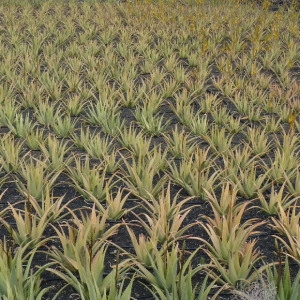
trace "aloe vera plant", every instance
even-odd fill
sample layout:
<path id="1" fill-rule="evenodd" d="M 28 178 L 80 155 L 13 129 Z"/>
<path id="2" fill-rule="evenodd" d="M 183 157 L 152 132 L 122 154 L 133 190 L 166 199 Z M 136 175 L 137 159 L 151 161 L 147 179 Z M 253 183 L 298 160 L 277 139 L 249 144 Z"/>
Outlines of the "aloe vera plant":
<path id="1" fill-rule="evenodd" d="M 1 29 L 0 58 L 0 184 L 2 228 L 10 240 L 0 239 L 2 261 L 0 287 L 1 299 L 26 299 L 63 298 L 68 287 L 74 292 L 73 298 L 123 300 L 150 295 L 155 299 L 195 299 L 218 298 L 219 288 L 234 290 L 239 287 L 248 296 L 254 296 L 246 289 L 264 285 L 260 279 L 270 267 L 263 264 L 261 257 L 265 256 L 278 272 L 272 271 L 278 299 L 298 299 L 299 281 L 289 280 L 289 272 L 280 267 L 281 258 L 272 255 L 275 240 L 289 259 L 290 274 L 299 264 L 299 96 L 299 12 L 291 7 L 270 13 L 271 2 L 219 1 L 126 1 L 120 4 L 95 1 L 42 1 L 2 0 L 0 8 Z M 44 280 L 48 280 L 46 269 L 59 277 L 62 287 L 53 282 L 53 289 L 43 290 Z M 270 226 L 275 234 L 261 237 Z M 148 294 L 140 286 L 146 282 Z M 41 253 L 46 259 L 39 261 Z"/>
<path id="2" fill-rule="evenodd" d="M 159 165 L 154 157 L 150 158 L 150 160 L 146 160 L 148 158 L 140 157 L 136 160 L 132 158 L 132 166 L 129 161 L 129 160 L 123 157 L 123 161 L 125 165 L 127 170 L 121 170 L 122 175 L 122 179 L 132 193 L 140 197 L 147 198 L 151 197 L 151 195 L 155 197 L 160 193 L 163 188 L 166 181 L 166 176 L 164 176 L 156 183 L 154 183 L 154 177 L 158 175 L 159 169 Z"/>
<path id="3" fill-rule="evenodd" d="M 36 271 L 32 271 L 33 261 L 37 251 L 37 248 L 29 250 L 28 244 L 22 244 L 13 254 L 13 250 L 7 241 L 4 239 L 0 244 L 1 260 L 0 258 L 1 271 L 0 275 L 2 284 L 1 283 L 0 294 L 1 298 L 6 299 L 12 299 L 16 298 L 21 299 L 42 299 L 50 288 L 41 288 L 41 275 L 45 268 L 43 267 Z M 37 246 L 41 246 L 38 243 Z"/>
<path id="4" fill-rule="evenodd" d="M 0 158 L 1 164 L 4 170 L 8 173 L 17 171 L 19 168 L 20 160 L 20 156 L 23 151 L 22 152 L 24 142 L 19 140 L 17 141 L 12 137 L 10 133 L 8 133 L 3 136 L 0 141 L 0 154 L 1 154 Z"/>
<path id="5" fill-rule="evenodd" d="M 29 161 L 23 160 L 19 170 L 20 174 L 24 181 L 20 180 L 16 177 L 15 177 L 18 190 L 26 197 L 30 195 L 37 199 L 37 200 L 41 200 L 46 191 L 47 187 L 52 188 L 61 171 L 57 170 L 53 171 L 49 171 L 47 165 L 45 161 L 35 160 L 31 158 Z"/>

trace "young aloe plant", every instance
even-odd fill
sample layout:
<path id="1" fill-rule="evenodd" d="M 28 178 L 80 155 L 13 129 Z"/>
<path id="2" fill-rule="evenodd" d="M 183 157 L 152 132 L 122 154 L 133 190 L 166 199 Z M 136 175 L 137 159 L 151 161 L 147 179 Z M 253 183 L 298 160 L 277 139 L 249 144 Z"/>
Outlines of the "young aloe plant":
<path id="1" fill-rule="evenodd" d="M 86 120 L 89 124 L 103 126 L 105 130 L 106 129 L 112 128 L 110 129 L 115 131 L 111 132 L 108 132 L 109 134 L 114 133 L 116 133 L 118 126 L 121 126 L 121 122 L 119 114 L 119 102 L 117 102 L 109 103 L 109 100 L 103 101 L 101 101 L 97 100 L 96 104 L 90 104 L 88 108 L 87 113 Z"/>
<path id="2" fill-rule="evenodd" d="M 20 111 L 20 105 L 15 102 L 17 101 L 11 101 L 5 101 L 4 103 L 0 103 L 0 126 L 4 126 L 7 127 L 11 126 L 14 122 L 16 115 L 18 115 Z"/>
<path id="3" fill-rule="evenodd" d="M 220 105 L 221 101 L 222 100 L 218 98 L 218 94 L 205 94 L 205 98 L 201 101 L 200 105 L 201 109 L 201 112 L 205 114 L 211 113 L 214 108 Z"/>
<path id="4" fill-rule="evenodd" d="M 228 182 L 223 184 L 220 197 L 217 197 L 213 190 L 212 192 L 205 190 L 206 195 L 210 205 L 213 210 L 215 217 L 224 216 L 225 216 L 229 213 L 231 213 L 240 209 L 241 209 L 241 205 L 237 204 L 238 197 L 237 196 L 238 191 L 236 186 L 232 185 Z"/>
<path id="5" fill-rule="evenodd" d="M 191 156 L 191 155 L 194 151 L 196 147 L 196 142 L 192 142 L 196 139 L 195 137 L 191 137 L 191 135 L 183 130 L 180 133 L 177 125 L 174 130 L 172 130 L 171 134 L 165 134 L 164 137 L 169 147 L 169 150 L 171 154 L 172 154 L 174 158 L 187 158 Z"/>
<path id="6" fill-rule="evenodd" d="M 120 278 L 124 276 L 127 269 L 126 262 L 122 262 L 122 264 L 118 264 L 111 270 L 109 274 L 104 275 L 106 254 L 108 245 L 103 241 L 116 233 L 119 225 L 115 225 L 106 230 L 106 220 L 107 215 L 101 215 L 96 212 L 94 204 L 90 216 L 82 214 L 80 219 L 74 215 L 74 225 L 66 224 L 67 232 L 62 229 L 55 228 L 62 246 L 62 251 L 54 246 L 49 253 L 54 263 L 60 267 L 60 269 L 50 267 L 48 270 L 58 276 L 75 289 L 82 299 L 107 299 L 102 296 L 118 294 L 117 286 Z M 64 287 L 55 295 L 57 297 L 65 287 Z M 130 292 L 127 290 L 127 294 Z"/>
<path id="7" fill-rule="evenodd" d="M 188 236 L 184 235 L 186 231 L 195 225 L 195 223 L 191 223 L 184 226 L 183 223 L 187 217 L 191 210 L 192 209 L 182 210 L 177 206 L 174 211 L 164 208 L 162 212 L 156 215 L 145 213 L 140 216 L 133 213 L 137 218 L 139 223 L 147 233 L 151 241 L 162 246 L 163 247 L 167 247 L 178 240 L 187 238 Z"/>
<path id="8" fill-rule="evenodd" d="M 218 185 L 218 180 L 221 173 L 218 171 L 212 172 L 212 167 L 210 166 L 205 167 L 206 161 L 202 161 L 202 165 L 197 163 L 194 165 L 191 159 L 188 161 L 183 161 L 178 168 L 175 163 L 169 165 L 170 172 L 169 173 L 170 177 L 174 180 L 176 184 L 180 185 L 190 196 L 198 197 L 203 200 L 206 196 L 204 189 L 211 190 Z"/>
<path id="9" fill-rule="evenodd" d="M 233 148 L 232 144 L 233 136 L 234 135 L 229 135 L 225 132 L 225 128 L 221 128 L 221 129 L 217 126 L 213 126 L 210 131 L 210 132 L 204 135 L 204 139 L 208 142 L 211 147 L 216 153 L 225 154 Z"/>
<path id="10" fill-rule="evenodd" d="M 166 218 L 166 222 L 170 221 L 171 222 L 173 218 L 178 214 L 183 215 L 187 211 L 197 206 L 189 206 L 188 208 L 182 209 L 182 205 L 183 206 L 194 197 L 187 197 L 186 199 L 179 201 L 179 192 L 173 197 L 171 197 L 171 183 L 169 182 L 165 193 L 163 192 L 157 197 L 151 196 L 150 201 L 146 199 L 141 198 L 143 207 L 149 215 L 164 215 Z"/>
<path id="11" fill-rule="evenodd" d="M 269 215 L 278 215 L 281 207 L 285 210 L 287 209 L 298 200 L 300 196 L 296 197 L 294 197 L 291 195 L 285 194 L 284 196 L 284 190 L 286 186 L 285 182 L 281 187 L 278 192 L 276 190 L 274 184 L 272 184 L 271 192 L 268 200 L 265 196 L 259 189 L 258 194 L 258 199 L 260 203 L 261 204 L 257 207 Z"/>
<path id="12" fill-rule="evenodd" d="M 287 188 L 288 190 L 293 196 L 298 197 L 300 196 L 300 171 L 298 170 L 297 169 L 293 182 L 289 179 L 287 175 L 285 173 L 286 184 L 287 182 Z"/>
<path id="13" fill-rule="evenodd" d="M 100 213 L 96 210 L 95 204 L 90 210 L 90 214 L 81 212 L 78 218 L 75 213 L 71 212 L 73 219 L 72 224 L 68 223 L 59 225 L 59 228 L 53 227 L 57 234 L 57 237 L 62 247 L 62 249 L 55 246 L 52 247 L 50 255 L 58 264 L 71 272 L 76 272 L 80 266 L 80 264 L 85 264 L 86 267 L 89 267 L 91 262 L 85 260 L 89 258 L 92 259 L 96 254 L 99 248 L 101 248 L 106 244 L 105 240 L 107 240 L 118 232 L 119 224 L 114 225 L 108 228 L 107 225 L 107 213 Z M 88 253 L 88 257 L 84 257 L 86 253 Z"/>
<path id="14" fill-rule="evenodd" d="M 198 113 L 194 114 L 192 112 L 190 116 L 186 116 L 184 117 L 184 121 L 186 125 L 191 131 L 191 132 L 197 136 L 202 137 L 203 137 L 207 134 L 209 127 L 209 122 L 206 114 L 204 114 Z"/>
<path id="15" fill-rule="evenodd" d="M 122 107 L 123 106 L 129 108 L 134 108 L 139 102 L 142 98 L 145 93 L 142 88 L 139 89 L 135 88 L 133 84 L 131 85 L 130 85 L 125 89 L 121 89 L 123 90 L 118 92 L 118 96 L 121 100 Z"/>
<path id="16" fill-rule="evenodd" d="M 280 126 L 282 121 L 279 117 L 278 121 L 275 117 L 265 117 L 264 120 L 264 125 L 263 125 L 267 133 L 276 133 L 280 131 L 281 127 Z"/>
<path id="17" fill-rule="evenodd" d="M 228 76 L 226 73 L 226 75 L 222 77 L 217 79 L 213 79 L 213 84 L 214 86 L 222 95 L 231 99 L 233 98 L 237 91 L 236 85 L 232 79 L 229 78 L 233 76 Z M 232 70 L 229 71 L 232 72 Z"/>
<path id="18" fill-rule="evenodd" d="M 68 147 L 66 142 L 62 141 L 60 141 L 54 136 L 49 135 L 45 142 L 40 144 L 39 147 L 45 157 L 49 162 L 49 169 L 53 170 L 54 171 L 63 171 L 67 165 L 68 166 L 72 161 L 72 159 L 69 155 L 69 151 L 70 151 L 72 147 L 70 146 Z"/>
<path id="19" fill-rule="evenodd" d="M 88 126 L 84 128 L 85 127 L 81 126 L 80 131 L 80 133 L 77 132 L 72 134 L 71 137 L 76 147 L 77 147 L 81 150 L 85 150 L 85 147 L 89 144 L 90 140 L 91 137 L 93 136 L 91 132 L 90 133 L 90 129 Z"/>
<path id="20" fill-rule="evenodd" d="M 62 92 L 63 87 L 63 83 L 62 80 L 59 82 L 57 82 L 57 79 L 49 76 L 48 72 L 44 72 L 39 78 L 42 86 L 43 86 L 46 91 L 49 98 L 50 99 L 55 102 L 56 101 L 58 101 L 62 98 L 63 94 L 63 90 Z"/>
<path id="21" fill-rule="evenodd" d="M 227 284 L 233 287 L 240 287 L 248 283 L 256 280 L 261 272 L 267 267 L 263 266 L 257 270 L 253 267 L 256 263 L 262 259 L 261 253 L 255 248 L 256 244 L 256 240 L 248 242 L 244 243 L 242 247 L 237 251 L 231 252 L 225 263 L 220 262 L 218 258 L 214 255 L 207 251 L 207 253 L 211 260 L 211 264 L 208 270 L 210 275 L 213 279 L 217 279 L 222 285 Z M 212 270 L 211 268 L 215 269 L 216 271 Z"/>
<path id="22" fill-rule="evenodd" d="M 45 143 L 46 138 L 44 136 L 44 131 L 41 129 L 36 128 L 36 129 L 33 130 L 26 133 L 24 137 L 26 145 L 32 150 L 38 150 L 40 149 L 40 145 Z"/>
<path id="23" fill-rule="evenodd" d="M 108 220 L 112 220 L 114 221 L 119 220 L 129 212 L 135 208 L 136 207 L 129 209 L 124 208 L 125 205 L 127 200 L 130 195 L 130 192 L 123 196 L 123 190 L 119 189 L 116 195 L 114 195 L 107 187 L 106 190 L 105 204 L 102 204 L 103 201 L 99 201 L 99 199 L 98 199 L 91 194 L 90 195 L 90 199 L 96 206 L 103 215 L 106 215 Z"/>
<path id="24" fill-rule="evenodd" d="M 117 172 L 120 168 L 120 163 L 121 159 L 119 158 L 119 154 L 118 150 L 114 150 L 109 154 L 105 154 L 103 157 L 103 163 L 106 168 L 107 173 L 112 175 Z"/>
<path id="25" fill-rule="evenodd" d="M 163 82 L 162 87 L 162 99 L 167 99 L 173 97 L 175 97 L 174 96 L 178 90 L 180 86 L 180 82 L 178 82 L 176 78 L 174 79 L 166 80 L 166 78 Z M 180 78 L 177 79 L 180 80 Z"/>
<path id="26" fill-rule="evenodd" d="M 170 72 L 171 73 L 178 64 L 179 63 L 178 59 L 175 54 L 171 54 L 170 56 L 165 59 L 164 63 L 166 71 Z"/>
<path id="27" fill-rule="evenodd" d="M 72 120 L 70 115 L 66 114 L 68 115 L 61 116 L 59 115 L 52 119 L 50 123 L 50 124 L 54 131 L 56 135 L 60 138 L 66 138 L 71 136 L 74 130 L 76 124 L 76 120 Z"/>
<path id="28" fill-rule="evenodd" d="M 103 119 L 100 125 L 101 125 L 101 129 L 107 134 L 111 135 L 111 136 L 115 137 L 118 135 L 119 131 L 119 130 L 123 130 L 125 123 L 125 122 L 123 119 L 122 121 L 119 113 L 115 113 L 117 114 L 111 114 L 104 118 Z"/>
<path id="29" fill-rule="evenodd" d="M 224 165 L 224 171 L 225 177 L 227 174 L 230 179 L 230 173 L 237 173 L 239 168 L 244 169 L 248 167 L 257 160 L 258 156 L 253 156 L 252 149 L 247 142 L 244 146 L 238 147 L 234 149 L 229 150 L 228 152 L 223 155 Z"/>
<path id="30" fill-rule="evenodd" d="M 200 222 L 201 227 L 206 231 L 209 237 L 210 241 L 200 238 L 205 244 L 207 248 L 206 252 L 214 262 L 218 261 L 222 264 L 229 266 L 230 261 L 238 260 L 237 256 L 234 259 L 235 253 L 241 252 L 244 247 L 250 247 L 249 251 L 254 249 L 255 241 L 248 242 L 249 237 L 257 234 L 256 228 L 264 224 L 264 222 L 257 222 L 257 219 L 248 220 L 242 224 L 242 217 L 247 207 L 248 203 L 237 205 L 236 200 L 237 191 L 236 188 L 231 193 L 228 184 L 222 189 L 222 193 L 220 203 L 219 202 L 215 195 L 208 193 L 210 204 L 213 210 L 214 216 L 213 218 L 202 216 L 206 222 Z M 254 255 L 255 251 L 251 254 L 253 254 L 253 259 L 259 255 Z"/>
<path id="31" fill-rule="evenodd" d="M 105 137 L 102 137 L 98 134 L 94 134 L 89 136 L 87 143 L 84 143 L 83 146 L 84 150 L 88 153 L 90 157 L 99 159 L 103 159 L 105 157 L 109 156 L 112 151 L 113 151 L 114 145 L 114 140 L 112 139 L 108 136 L 104 138 Z M 85 141 L 86 136 L 82 133 L 81 138 L 81 143 Z"/>
<path id="32" fill-rule="evenodd" d="M 221 107 L 214 107 L 212 111 L 211 110 L 211 114 L 216 124 L 223 126 L 225 126 L 226 122 L 227 124 L 230 117 L 230 114 L 227 108 L 223 106 L 219 106 Z"/>
<path id="33" fill-rule="evenodd" d="M 83 109 L 86 104 L 86 100 L 84 99 L 82 99 L 82 97 L 81 93 L 77 93 L 77 94 L 70 96 L 66 101 L 65 106 L 67 111 L 71 117 L 78 117 L 83 110 Z"/>
<path id="34" fill-rule="evenodd" d="M 151 143 L 152 139 L 151 137 L 146 137 L 143 131 L 139 131 L 131 124 L 128 128 L 124 130 L 119 132 L 119 136 L 118 138 L 121 144 L 130 151 L 134 157 L 142 157 L 146 155 L 150 150 Z"/>
<path id="35" fill-rule="evenodd" d="M 35 248 L 29 249 L 30 242 L 22 245 L 14 250 L 7 243 L 5 237 L 4 240 L 0 242 L 0 267 L 1 265 L 0 278 L 1 283 L 0 288 L 0 297 L 3 299 L 32 299 L 40 300 L 44 298 L 49 288 L 41 288 L 41 275 L 46 268 L 46 266 L 40 267 L 37 271 L 33 271 L 33 263 L 37 250 L 41 243 L 37 243 Z"/>
<path id="36" fill-rule="evenodd" d="M 254 128 L 248 128 L 247 135 L 248 140 L 251 147 L 255 155 L 263 156 L 263 155 L 268 153 L 270 151 L 271 147 L 271 143 L 268 139 L 268 135 L 266 131 L 267 130 L 263 130 Z"/>
<path id="37" fill-rule="evenodd" d="M 31 120 L 30 119 L 28 115 L 27 114 L 24 118 L 22 114 L 16 114 L 15 118 L 13 122 L 7 121 L 9 122 L 8 126 L 11 132 L 17 137 L 23 137 L 23 138 L 30 132 L 34 131 L 35 129 L 36 123 L 35 123 Z"/>
<path id="38" fill-rule="evenodd" d="M 300 274 L 299 270 L 292 282 L 291 270 L 289 260 L 286 255 L 284 263 L 280 260 L 278 266 L 274 266 L 266 269 L 266 273 L 267 279 L 269 283 L 275 286 L 276 299 L 281 300 L 295 300 L 299 299 L 300 295 Z"/>
<path id="39" fill-rule="evenodd" d="M 62 112 L 62 107 L 56 108 L 55 103 L 52 103 L 48 98 L 44 101 L 42 101 L 42 100 L 35 105 L 34 110 L 35 116 L 38 122 L 42 125 L 49 127 L 53 121 L 53 120 L 57 120 L 58 117 L 59 119 Z"/>
<path id="40" fill-rule="evenodd" d="M 163 105 L 164 97 L 162 94 L 155 89 L 154 88 L 150 90 L 144 95 L 145 99 L 141 106 L 140 106 L 142 111 L 144 111 L 145 115 L 148 113 L 153 115 L 159 112 L 159 108 Z"/>
<path id="41" fill-rule="evenodd" d="M 185 88 L 180 92 L 176 93 L 174 97 L 175 102 L 170 100 L 168 102 L 172 111 L 174 112 L 181 122 L 181 123 L 186 125 L 189 124 L 190 120 L 193 116 L 194 112 L 192 105 L 194 101 L 194 94 L 190 92 Z"/>
<path id="42" fill-rule="evenodd" d="M 258 191 L 263 191 L 267 189 L 270 184 L 268 180 L 267 181 L 268 172 L 262 173 L 264 174 L 257 175 L 258 171 L 257 170 L 258 166 L 254 163 L 250 163 L 247 167 L 242 170 L 240 167 L 232 169 L 228 173 L 228 180 L 237 186 L 239 195 L 247 199 L 256 198 Z"/>
<path id="43" fill-rule="evenodd" d="M 174 70 L 173 74 L 174 78 L 178 85 L 185 83 L 186 80 L 188 76 L 186 69 L 182 66 L 177 66 Z"/>
<path id="44" fill-rule="evenodd" d="M 278 219 L 272 218 L 274 225 L 271 226 L 281 235 L 275 235 L 275 238 L 281 242 L 284 246 L 287 252 L 288 256 L 292 257 L 299 265 L 300 259 L 300 212 L 297 212 L 297 206 L 294 205 L 286 211 L 280 206 L 279 209 Z"/>
<path id="45" fill-rule="evenodd" d="M 106 189 L 107 187 L 110 191 L 114 185 L 112 182 L 113 177 L 107 179 L 106 167 L 96 166 L 91 169 L 87 168 L 88 164 L 87 162 L 83 167 L 77 160 L 77 166 L 78 164 L 82 170 L 83 168 L 84 172 L 83 174 L 80 169 L 68 167 L 69 178 L 73 181 L 73 186 L 85 199 L 93 201 L 91 196 L 95 197 L 99 201 L 104 201 L 106 197 Z"/>
<path id="46" fill-rule="evenodd" d="M 193 287 L 192 280 L 194 270 L 190 267 L 186 273 L 186 275 L 181 275 L 180 282 L 176 287 L 174 285 L 174 290 L 170 295 L 159 288 L 154 287 L 154 291 L 152 293 L 156 300 L 190 299 L 199 300 L 205 300 L 207 299 L 216 300 L 223 289 L 223 287 L 217 287 L 216 280 L 214 280 L 208 284 L 207 283 L 209 276 L 207 275 L 204 279 L 201 284 L 200 290 L 198 286 Z M 178 292 L 176 292 L 176 288 L 178 288 Z"/>
<path id="47" fill-rule="evenodd" d="M 43 161 L 38 160 L 34 161 L 32 157 L 27 163 L 25 159 L 22 162 L 19 172 L 21 176 L 25 182 L 16 177 L 16 182 L 18 190 L 26 197 L 30 195 L 39 201 L 41 200 L 46 191 L 47 187 L 51 189 L 61 172 L 57 170 L 49 172 L 47 164 Z"/>
<path id="48" fill-rule="evenodd" d="M 24 142 L 19 140 L 16 142 L 14 138 L 15 137 L 12 137 L 10 133 L 6 133 L 0 140 L 0 160 L 2 168 L 8 173 L 18 171 L 20 167 L 20 159 L 22 152 Z"/>
<path id="49" fill-rule="evenodd" d="M 33 197 L 29 195 L 28 196 L 27 200 L 29 204 L 31 207 L 32 213 L 34 210 L 34 212 L 40 219 L 44 216 L 48 217 L 47 218 L 47 222 L 50 223 L 56 222 L 66 218 L 70 213 L 68 206 L 74 199 L 72 199 L 66 203 L 64 204 L 63 205 L 64 196 L 60 197 L 54 197 L 53 193 L 54 192 L 50 193 L 49 185 L 46 188 L 45 194 L 43 194 L 41 201 L 39 201 Z"/>
<path id="50" fill-rule="evenodd" d="M 286 177 L 290 180 L 297 174 L 298 167 L 300 162 L 297 151 L 287 152 L 288 151 L 283 151 L 278 148 L 275 151 L 274 159 L 270 161 L 274 162 L 273 163 L 269 169 L 269 176 L 271 180 L 273 180 L 278 183 L 282 183 L 284 182 Z M 267 165 L 266 168 L 268 168 Z"/>
<path id="51" fill-rule="evenodd" d="M 69 268 L 58 262 L 56 264 L 61 268 L 48 268 L 47 270 L 53 273 L 59 277 L 74 289 L 78 295 L 82 300 L 92 300 L 105 299 L 109 300 L 116 299 L 125 300 L 130 298 L 130 294 L 133 282 L 131 280 L 128 286 L 124 291 L 119 288 L 120 283 L 122 288 L 124 285 L 124 281 L 119 278 L 125 278 L 128 267 L 124 264 L 116 265 L 107 275 L 105 272 L 105 263 L 107 250 L 107 246 L 99 242 L 94 244 L 92 254 L 87 246 L 79 250 L 73 246 L 75 258 L 70 260 L 73 267 L 75 268 L 76 272 L 72 272 Z M 66 287 L 67 286 L 63 286 L 55 295 L 55 300 Z"/>
<path id="52" fill-rule="evenodd" d="M 291 133 L 290 132 L 286 134 L 284 131 L 281 140 L 276 137 L 275 140 L 277 146 L 281 153 L 289 154 L 288 153 L 298 156 L 297 155 L 300 150 L 299 140 L 297 136 L 295 134 Z"/>
<path id="53" fill-rule="evenodd" d="M 71 73 L 67 73 L 64 79 L 67 87 L 67 91 L 71 93 L 74 93 L 80 91 L 82 85 L 82 81 L 80 77 L 80 73 L 78 69 L 78 71 L 73 70 L 75 71 Z M 76 66 L 75 68 L 77 68 Z"/>
<path id="54" fill-rule="evenodd" d="M 160 172 L 165 172 L 168 166 L 167 160 L 168 149 L 163 150 L 162 144 L 157 144 L 146 154 L 145 159 L 149 161 L 154 160 L 154 165 L 156 165 L 158 174 Z"/>
<path id="55" fill-rule="evenodd" d="M 51 238 L 44 239 L 43 235 L 45 230 L 48 223 L 47 215 L 45 215 L 40 218 L 34 214 L 34 213 L 31 209 L 30 203 L 25 201 L 24 205 L 24 209 L 20 211 L 15 208 L 11 205 L 9 205 L 9 209 L 16 223 L 17 227 L 15 230 L 8 222 L 1 218 L 0 221 L 5 227 L 16 244 L 20 246 L 23 245 L 27 245 L 27 247 L 33 249 L 42 243 L 44 243 Z"/>
<path id="56" fill-rule="evenodd" d="M 151 135 L 158 135 L 164 132 L 165 132 L 167 126 L 169 125 L 170 121 L 165 119 L 164 115 L 155 114 L 150 111 L 145 107 L 142 108 L 135 111 L 135 117 L 137 121 L 142 127 L 145 131 Z"/>
<path id="57" fill-rule="evenodd" d="M 181 299 L 206 299 L 206 297 L 213 285 L 210 285 L 205 291 L 203 285 L 202 287 L 199 298 L 195 297 L 196 290 L 192 286 L 192 278 L 201 270 L 202 266 L 191 267 L 191 261 L 198 251 L 197 250 L 192 253 L 186 261 L 180 259 L 182 252 L 176 243 L 169 249 L 171 250 L 160 251 L 156 248 L 153 248 L 152 254 L 149 258 L 151 271 L 141 263 L 136 262 L 134 267 L 139 277 L 148 282 L 151 287 L 150 291 L 156 299 L 165 299 L 169 300 L 174 299 L 178 300 Z M 216 299 L 217 295 L 213 298 Z M 206 280 L 204 284 L 206 284 Z"/>
<path id="58" fill-rule="evenodd" d="M 152 196 L 156 197 L 160 193 L 163 188 L 166 181 L 166 176 L 162 176 L 158 182 L 154 184 L 154 179 L 158 174 L 160 170 L 160 166 L 157 162 L 155 156 L 148 160 L 144 157 L 139 157 L 137 160 L 133 158 L 130 164 L 128 157 L 127 159 L 122 156 L 122 158 L 126 168 L 122 168 L 121 173 L 122 179 L 127 186 L 130 191 L 137 196 L 148 199 Z"/>

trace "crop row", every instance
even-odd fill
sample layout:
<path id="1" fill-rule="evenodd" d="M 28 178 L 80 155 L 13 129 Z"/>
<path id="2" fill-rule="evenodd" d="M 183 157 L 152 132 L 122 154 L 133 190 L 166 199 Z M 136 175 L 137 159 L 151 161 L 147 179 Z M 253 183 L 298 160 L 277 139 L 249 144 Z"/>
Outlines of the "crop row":
<path id="1" fill-rule="evenodd" d="M 32 4 L 19 2 L 0 5 L 0 186 L 1 194 L 0 231 L 0 299 L 66 299 L 69 294 L 77 299 L 135 299 L 150 297 L 157 299 L 216 299 L 234 293 L 237 299 L 298 299 L 300 294 L 300 274 L 297 270 L 300 263 L 300 152 L 299 13 L 293 9 L 271 13 L 246 4 L 194 1 L 190 3 L 138 1 L 115 4 L 99 3 L 62 3 L 50 1 Z"/>

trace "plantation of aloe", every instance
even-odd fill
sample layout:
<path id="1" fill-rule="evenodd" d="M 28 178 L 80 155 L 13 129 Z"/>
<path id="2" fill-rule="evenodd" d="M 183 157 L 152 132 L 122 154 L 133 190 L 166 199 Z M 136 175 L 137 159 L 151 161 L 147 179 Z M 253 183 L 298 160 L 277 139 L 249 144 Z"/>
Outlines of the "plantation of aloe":
<path id="1" fill-rule="evenodd" d="M 120 300 L 138 299 L 181 300 L 229 299 L 240 300 L 300 300 L 300 295 L 300 62 L 300 21 L 298 1 L 288 2 L 275 8 L 272 2 L 190 0 L 186 1 L 104 1 L 14 0 L 0 3 L 0 299 L 15 300 L 45 299 Z"/>

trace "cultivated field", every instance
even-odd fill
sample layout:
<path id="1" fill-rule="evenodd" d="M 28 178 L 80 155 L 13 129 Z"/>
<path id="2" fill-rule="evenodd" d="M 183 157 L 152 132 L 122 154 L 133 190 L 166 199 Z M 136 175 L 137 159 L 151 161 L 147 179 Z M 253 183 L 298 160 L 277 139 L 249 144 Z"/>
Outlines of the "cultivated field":
<path id="1" fill-rule="evenodd" d="M 17 300 L 53 299 L 118 300 L 140 299 L 177 300 L 233 299 L 238 300 L 300 300 L 300 295 L 300 117 L 300 12 L 293 5 L 273 11 L 267 1 L 258 6 L 230 1 L 129 1 L 123 2 L 27 1 L 1 1 L 0 12 L 0 299 Z"/>

